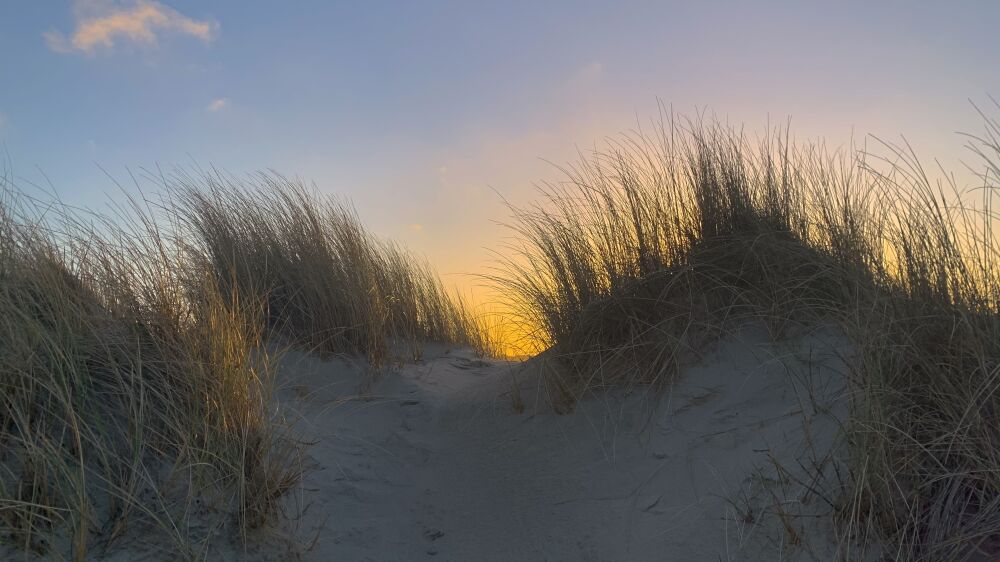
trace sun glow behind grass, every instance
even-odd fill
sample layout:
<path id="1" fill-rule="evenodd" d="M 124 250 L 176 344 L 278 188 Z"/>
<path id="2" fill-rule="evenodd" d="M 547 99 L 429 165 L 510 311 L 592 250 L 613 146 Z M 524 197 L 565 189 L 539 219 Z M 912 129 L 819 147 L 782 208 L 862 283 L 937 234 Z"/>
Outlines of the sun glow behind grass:
<path id="1" fill-rule="evenodd" d="M 300 185 L 265 173 L 240 182 L 224 175 L 168 177 L 152 200 L 126 200 L 105 216 L 26 196 L 5 176 L 0 177 L 0 447 L 0 550 L 11 546 L 46 557 L 61 552 L 82 560 L 100 541 L 112 541 L 138 529 L 156 529 L 170 551 L 195 560 L 222 534 L 245 537 L 279 513 L 283 495 L 299 480 L 301 444 L 286 437 L 286 426 L 273 401 L 275 365 L 288 345 L 316 352 L 359 355 L 376 367 L 419 358 L 424 342 L 435 341 L 490 351 L 469 309 L 447 292 L 431 268 L 396 245 L 373 237 L 346 207 L 319 198 Z"/>
<path id="2" fill-rule="evenodd" d="M 154 176 L 163 197 L 124 205 L 114 219 L 21 199 L 7 181 L 0 206 L 0 267 L 5 398 L 0 417 L 0 442 L 24 453 L 0 468 L 0 527 L 26 549 L 38 549 L 37 538 L 62 524 L 71 529 L 78 553 L 88 549 L 87 533 L 98 516 L 124 528 L 130 512 L 154 519 L 182 549 L 198 549 L 176 526 L 187 524 L 180 506 L 194 496 L 168 497 L 151 476 L 160 461 L 195 467 L 192 478 L 213 487 L 244 533 L 264 521 L 297 476 L 293 456 L 269 410 L 274 361 L 265 344 L 281 343 L 325 354 L 361 354 L 376 366 L 419 357 L 425 340 L 472 347 L 485 355 L 521 359 L 543 352 L 563 368 L 548 379 L 560 408 L 604 387 L 667 383 L 688 357 L 733 322 L 761 318 L 776 336 L 810 322 L 837 321 L 861 349 L 852 406 L 849 490 L 841 515 L 852 538 L 876 535 L 913 559 L 937 560 L 979 537 L 1000 535 L 1000 501 L 993 436 L 1000 357 L 1000 278 L 993 197 L 997 194 L 1000 124 L 988 118 L 985 133 L 970 140 L 979 175 L 969 191 L 946 173 L 940 183 L 905 144 L 881 144 L 881 149 L 828 151 L 823 145 L 792 143 L 784 128 L 755 139 L 717 122 L 671 118 L 661 129 L 620 137 L 563 169 L 565 180 L 543 184 L 538 205 L 511 208 L 514 238 L 484 279 L 494 285 L 463 300 L 424 263 L 400 247 L 372 235 L 349 206 L 272 172 L 237 178 L 219 173 Z M 112 424 L 102 425 L 95 394 L 119 396 Z M 138 488 L 151 482 L 159 507 L 143 506 Z M 103 500 L 126 513 L 107 516 Z M 906 492 L 902 511 L 892 497 Z"/>
<path id="3" fill-rule="evenodd" d="M 527 325 L 536 325 L 551 368 L 543 371 L 554 407 L 567 411 L 582 397 L 607 388 L 665 384 L 723 332 L 744 321 L 763 322 L 776 339 L 793 330 L 833 323 L 851 339 L 858 355 L 851 363 L 846 443 L 836 481 L 825 481 L 834 519 L 840 526 L 844 560 L 883 550 L 901 561 L 963 559 L 977 549 L 992 558 L 1000 554 L 1000 480 L 996 477 L 1000 447 L 994 428 L 1000 393 L 1000 244 L 996 234 L 995 198 L 1000 194 L 1000 122 L 984 114 L 984 133 L 969 137 L 973 182 L 968 189 L 943 172 L 938 180 L 906 144 L 881 143 L 880 150 L 827 152 L 822 145 L 793 144 L 784 130 L 754 140 L 718 122 L 670 120 L 652 134 L 635 134 L 614 140 L 566 170 L 565 181 L 543 185 L 541 204 L 513 210 L 520 243 L 492 279 Z"/>
<path id="4" fill-rule="evenodd" d="M 802 229 L 822 245 L 841 243 L 825 226 L 864 207 L 878 228 L 889 228 L 873 257 L 885 273 L 903 285 L 911 284 L 914 273 L 906 271 L 906 261 L 892 237 L 904 233 L 910 211 L 905 205 L 924 205 L 940 215 L 936 218 L 952 225 L 949 243 L 956 245 L 953 267 L 985 294 L 996 273 L 982 269 L 984 240 L 991 238 L 999 217 L 992 209 L 992 190 L 1000 173 L 985 151 L 998 147 L 997 121 L 982 113 L 986 127 L 980 135 L 961 134 L 973 163 L 960 162 L 959 170 L 945 170 L 937 160 L 922 159 L 905 139 L 893 141 L 870 136 L 862 147 L 852 143 L 830 151 L 825 140 L 798 142 L 792 139 L 790 128 L 779 126 L 754 137 L 710 119 L 707 130 L 704 117 L 681 124 L 683 119 L 671 113 L 648 130 L 636 129 L 616 137 L 605 138 L 604 145 L 582 153 L 579 161 L 551 168 L 562 178 L 535 184 L 539 200 L 527 205 L 506 204 L 512 218 L 504 224 L 511 232 L 513 241 L 499 245 L 495 261 L 468 290 L 475 298 L 470 302 L 486 302 L 502 319 L 505 349 L 530 349 L 532 355 L 553 345 L 553 333 L 536 309 L 506 282 L 511 271 L 531 270 L 540 290 L 551 290 L 564 281 L 535 253 L 539 223 L 558 220 L 588 233 L 579 243 L 581 254 L 589 253 L 599 274 L 593 291 L 604 293 L 638 253 L 650 251 L 661 256 L 648 258 L 655 264 L 671 263 L 670 249 L 683 254 L 691 239 L 702 236 L 701 204 L 695 193 L 666 185 L 691 181 L 691 161 L 697 148 L 685 143 L 731 143 L 736 155 L 758 174 L 767 174 L 814 190 L 808 197 L 827 197 L 829 207 L 803 198 L 790 202 Z M 612 240 L 617 235 L 606 216 L 611 211 L 629 216 L 639 230 L 626 235 L 632 241 Z M 649 198 L 655 193 L 657 209 L 629 209 L 631 199 Z M 617 265 L 597 262 L 613 251 L 612 244 L 623 243 Z M 641 221 L 669 220 L 671 226 L 641 232 Z M 698 135 L 709 137 L 691 140 Z"/>

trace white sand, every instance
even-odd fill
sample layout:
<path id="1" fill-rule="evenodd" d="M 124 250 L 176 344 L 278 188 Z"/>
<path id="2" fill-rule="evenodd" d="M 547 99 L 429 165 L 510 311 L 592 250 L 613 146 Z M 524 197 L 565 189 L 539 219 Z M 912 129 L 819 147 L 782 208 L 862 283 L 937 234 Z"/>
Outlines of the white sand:
<path id="1" fill-rule="evenodd" d="M 308 470 L 299 495 L 307 508 L 297 523 L 299 538 L 307 543 L 298 555 L 305 560 L 384 561 L 427 560 L 468 561 L 610 561 L 829 560 L 834 555 L 828 505 L 805 488 L 828 489 L 831 482 L 798 482 L 778 476 L 772 457 L 795 478 L 831 449 L 837 426 L 835 415 L 843 412 L 845 379 L 838 338 L 824 331 L 772 344 L 763 330 L 749 329 L 725 339 L 706 357 L 685 371 L 657 404 L 641 393 L 614 393 L 582 402 L 572 414 L 556 415 L 540 405 L 520 415 L 513 412 L 508 394 L 515 364 L 477 361 L 468 351 L 441 352 L 384 376 L 371 387 L 369 400 L 353 399 L 363 378 L 361 369 L 341 360 L 325 361 L 296 354 L 285 360 L 281 401 L 299 419 L 297 430 L 316 443 L 307 451 Z M 786 518 L 792 534 L 776 513 L 776 505 L 794 515 L 822 515 Z M 524 389 L 539 388 L 528 376 Z"/>

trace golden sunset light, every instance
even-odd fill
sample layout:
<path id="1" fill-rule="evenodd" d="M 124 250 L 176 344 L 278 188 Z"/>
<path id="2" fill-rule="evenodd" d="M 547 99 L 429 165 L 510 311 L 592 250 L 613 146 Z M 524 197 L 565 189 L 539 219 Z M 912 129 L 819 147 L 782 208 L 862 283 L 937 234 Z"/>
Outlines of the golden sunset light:
<path id="1" fill-rule="evenodd" d="M 239 2 L 232 0 L 60 0 L 8 3 L 0 12 L 0 319 L 0 560 L 606 562 L 1000 562 L 1000 231 L 996 207 L 1000 184 L 999 3 L 984 1 L 512 1 Z"/>

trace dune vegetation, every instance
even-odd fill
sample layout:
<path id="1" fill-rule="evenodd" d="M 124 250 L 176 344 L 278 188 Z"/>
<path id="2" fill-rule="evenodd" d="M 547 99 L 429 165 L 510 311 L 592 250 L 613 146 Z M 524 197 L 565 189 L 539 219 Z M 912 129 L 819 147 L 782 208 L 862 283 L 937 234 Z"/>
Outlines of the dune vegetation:
<path id="1" fill-rule="evenodd" d="M 714 121 L 678 119 L 669 114 L 653 132 L 634 132 L 613 140 L 564 169 L 563 180 L 540 185 L 541 202 L 531 207 L 512 207 L 517 241 L 509 249 L 492 278 L 524 325 L 533 326 L 542 346 L 548 397 L 563 412 L 585 396 L 607 388 L 668 384 L 683 365 L 692 361 L 724 331 L 749 321 L 763 321 L 775 339 L 806 326 L 838 326 L 858 350 L 851 363 L 848 419 L 844 421 L 845 446 L 835 482 L 825 484 L 848 559 L 862 559 L 865 549 L 895 560 L 964 560 L 977 551 L 990 559 L 1000 555 L 1000 334 L 1000 249 L 994 228 L 993 202 L 1000 184 L 1000 122 L 984 114 L 985 132 L 967 138 L 977 183 L 971 191 L 959 188 L 948 174 L 935 181 L 909 146 L 882 142 L 878 150 L 827 150 L 823 145 L 794 143 L 781 128 L 755 140 Z M 818 465 L 812 487 L 826 478 Z"/>
<path id="2" fill-rule="evenodd" d="M 223 532 L 239 537 L 268 521 L 280 508 L 280 497 L 297 484 L 301 445 L 290 438 L 272 400 L 275 366 L 285 348 L 296 347 L 316 352 L 361 355 L 376 367 L 418 355 L 423 342 L 434 341 L 483 348 L 479 327 L 461 301 L 449 296 L 431 269 L 399 247 L 371 236 L 348 206 L 318 196 L 298 182 L 267 173 L 237 180 L 217 173 L 181 174 L 161 179 L 161 197 L 154 201 L 132 201 L 104 215 L 67 208 L 53 201 L 35 199 L 18 190 L 9 176 L 0 181 L 0 548 L 9 544 L 30 555 L 80 558 L 107 549 L 128 531 L 154 528 L 172 540 L 171 549 L 186 559 L 204 556 L 207 541 Z"/>
<path id="3" fill-rule="evenodd" d="M 301 182 L 268 172 L 240 178 L 213 171 L 157 175 L 159 195 L 98 214 L 27 196 L 7 176 L 0 180 L 0 543 L 39 557 L 68 552 L 79 560 L 136 530 L 157 529 L 186 558 L 198 558 L 220 533 L 243 538 L 281 513 L 283 496 L 298 484 L 302 449 L 273 400 L 277 365 L 286 349 L 363 357 L 373 370 L 420 357 L 425 342 L 443 342 L 495 356 L 517 345 L 537 348 L 549 402 L 564 413 L 585 397 L 608 389 L 663 388 L 725 333 L 749 322 L 762 322 L 775 340 L 810 327 L 835 327 L 852 342 L 847 415 L 831 479 L 826 465 L 814 467 L 850 560 L 876 550 L 896 560 L 962 560 L 977 552 L 1000 556 L 1000 248 L 994 230 L 993 199 L 1000 185 L 1000 122 L 984 114 L 984 133 L 967 137 L 978 186 L 964 191 L 946 174 L 930 174 L 909 146 L 884 143 L 874 151 L 795 143 L 783 128 L 753 139 L 718 122 L 664 117 L 659 128 L 623 135 L 564 169 L 563 180 L 542 185 L 539 204 L 512 208 L 515 238 L 488 279 L 504 296 L 508 318 L 483 320 L 446 289 L 432 268 L 399 246 L 371 235 L 348 204 L 321 196 Z M 499 342 L 497 322 L 516 324 L 529 342 Z"/>
<path id="4" fill-rule="evenodd" d="M 360 352 L 376 367 L 386 361 L 393 345 L 418 358 L 421 344 L 428 341 L 453 342 L 485 351 L 488 344 L 478 324 L 460 298 L 448 293 L 431 267 L 396 244 L 380 240 L 367 231 L 349 206 L 332 198 L 317 198 L 300 182 L 272 174 L 257 174 L 248 183 L 214 173 L 192 178 L 181 174 L 167 180 L 167 190 L 174 202 L 173 214 L 183 225 L 187 240 L 196 247 L 195 254 L 208 260 L 206 266 L 225 295 L 251 294 L 263 301 L 267 332 L 317 352 Z"/>

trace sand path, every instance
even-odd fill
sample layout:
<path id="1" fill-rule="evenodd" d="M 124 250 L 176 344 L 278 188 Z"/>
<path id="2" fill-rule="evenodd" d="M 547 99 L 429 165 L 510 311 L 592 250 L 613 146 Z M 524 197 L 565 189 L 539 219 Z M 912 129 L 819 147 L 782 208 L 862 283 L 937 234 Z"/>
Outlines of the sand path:
<path id="1" fill-rule="evenodd" d="M 515 414 L 507 397 L 513 364 L 479 361 L 464 351 L 442 353 L 383 377 L 363 400 L 355 398 L 362 371 L 344 362 L 298 357 L 285 362 L 296 376 L 282 392 L 282 400 L 302 417 L 298 427 L 312 440 L 302 494 L 307 506 L 300 523 L 301 536 L 317 539 L 302 557 L 317 560 L 579 561 L 632 560 L 739 560 L 826 559 L 830 553 L 806 518 L 796 518 L 789 533 L 774 507 L 796 514 L 823 510 L 823 500 L 778 474 L 770 458 L 790 467 L 823 459 L 837 424 L 825 407 L 843 393 L 842 365 L 828 335 L 811 334 L 777 347 L 753 331 L 730 339 L 685 374 L 657 404 L 640 395 L 615 394 L 585 401 L 570 415 L 556 415 L 544 410 Z"/>

